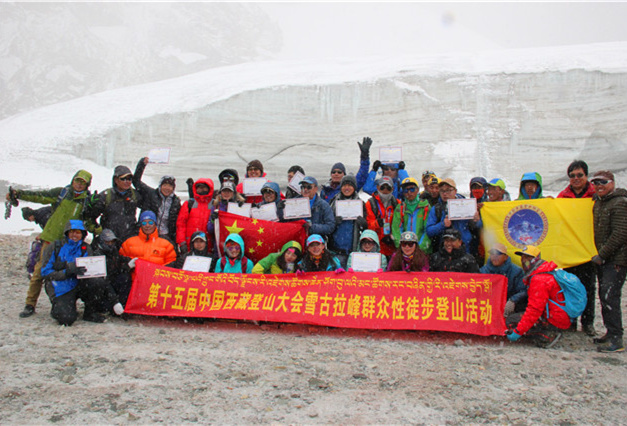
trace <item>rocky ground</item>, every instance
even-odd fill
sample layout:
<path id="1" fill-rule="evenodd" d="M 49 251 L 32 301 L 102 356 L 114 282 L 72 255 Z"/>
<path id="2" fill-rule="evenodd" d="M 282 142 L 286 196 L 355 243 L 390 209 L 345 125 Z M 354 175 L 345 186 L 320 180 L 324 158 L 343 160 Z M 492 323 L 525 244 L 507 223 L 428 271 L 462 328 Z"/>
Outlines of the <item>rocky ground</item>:
<path id="1" fill-rule="evenodd" d="M 505 343 L 503 338 L 444 333 L 353 330 L 298 325 L 174 320 L 135 316 L 129 319 L 109 318 L 103 325 L 79 321 L 71 327 L 60 327 L 48 316 L 50 304 L 43 294 L 35 316 L 25 319 L 18 318 L 28 285 L 24 265 L 30 238 L 0 235 L 2 254 L 0 269 L 1 306 L 5 318 L 0 327 L 0 424 L 67 423 L 117 424 L 128 423 L 300 423 L 384 424 L 417 423 L 615 424 L 627 422 L 627 354 L 600 354 L 584 333 L 569 333 L 552 349 L 545 350 L 521 343 Z M 604 331 L 599 317 L 596 323 L 597 330 Z"/>

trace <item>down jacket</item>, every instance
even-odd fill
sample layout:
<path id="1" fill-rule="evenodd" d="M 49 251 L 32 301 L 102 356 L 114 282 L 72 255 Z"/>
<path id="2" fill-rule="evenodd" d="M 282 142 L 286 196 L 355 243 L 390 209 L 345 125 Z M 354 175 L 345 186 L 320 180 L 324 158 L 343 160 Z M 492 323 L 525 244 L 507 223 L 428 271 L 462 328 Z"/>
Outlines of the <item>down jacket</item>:
<path id="1" fill-rule="evenodd" d="M 609 262 L 621 266 L 627 266 L 627 190 L 619 188 L 602 198 L 596 195 L 592 198 L 596 201 L 593 208 L 594 237 L 596 247 L 600 256 L 605 262 Z"/>
<path id="2" fill-rule="evenodd" d="M 173 244 L 165 238 L 159 238 L 157 230 L 148 236 L 140 229 L 138 235 L 127 239 L 122 245 L 120 250 L 120 254 L 129 258 L 137 258 L 151 262 L 160 265 L 174 266 L 177 256 Z"/>
<path id="3" fill-rule="evenodd" d="M 200 178 L 193 184 L 193 191 L 194 199 L 185 201 L 180 210 L 177 221 L 176 242 L 179 245 L 184 242 L 190 247 L 190 239 L 192 234 L 198 231 L 206 232 L 212 209 L 212 201 L 214 188 L 214 184 L 212 180 L 207 178 Z M 205 195 L 199 195 L 197 192 L 197 185 L 202 183 L 206 184 L 209 188 L 209 193 Z M 212 243 L 208 241 L 208 244 L 212 246 L 207 249 L 211 252 L 213 248 Z"/>

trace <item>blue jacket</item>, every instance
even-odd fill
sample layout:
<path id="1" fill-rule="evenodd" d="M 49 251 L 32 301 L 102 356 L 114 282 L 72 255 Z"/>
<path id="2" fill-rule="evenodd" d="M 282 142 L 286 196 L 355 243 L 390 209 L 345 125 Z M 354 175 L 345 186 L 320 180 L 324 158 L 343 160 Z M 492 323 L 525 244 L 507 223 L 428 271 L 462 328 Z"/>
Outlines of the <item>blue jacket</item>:
<path id="1" fill-rule="evenodd" d="M 357 187 L 356 191 L 358 192 L 364 185 L 368 176 L 369 162 L 369 158 L 365 158 L 360 160 L 360 167 L 356 176 Z M 327 185 L 323 185 L 321 190 L 320 195 L 324 200 L 330 203 L 333 198 L 339 193 L 341 188 L 339 184 L 335 188 L 331 186 L 329 181 Z"/>
<path id="2" fill-rule="evenodd" d="M 348 254 L 357 248 L 360 234 L 362 230 L 356 220 L 344 220 L 338 224 L 336 223 L 336 227 L 329 239 L 329 249 L 339 254 Z M 335 212 L 335 204 L 337 200 L 360 200 L 356 191 L 352 197 L 347 198 L 341 193 L 332 199 L 330 205 L 332 212 Z M 361 216 L 365 218 L 365 212 Z"/>
<path id="3" fill-rule="evenodd" d="M 517 303 L 527 298 L 527 288 L 523 282 L 523 276 L 524 274 L 523 269 L 512 263 L 509 257 L 506 262 L 499 267 L 495 267 L 489 259 L 484 266 L 480 268 L 480 272 L 484 274 L 499 274 L 507 277 L 508 281 L 507 299 L 515 303 Z"/>
<path id="4" fill-rule="evenodd" d="M 254 264 L 251 260 L 246 258 L 247 263 L 244 269 L 242 266 L 242 259 L 244 256 L 245 251 L 244 242 L 241 236 L 237 234 L 230 234 L 226 239 L 224 245 L 224 251 L 226 254 L 226 242 L 231 241 L 235 242 L 240 245 L 241 250 L 240 257 L 233 262 L 226 255 L 220 258 L 216 264 L 215 273 L 242 273 L 243 269 L 248 273 L 252 273 L 252 271 Z"/>
<path id="5" fill-rule="evenodd" d="M 310 200 L 311 212 L 311 226 L 309 230 L 309 234 L 318 234 L 324 236 L 329 236 L 335 229 L 335 216 L 329 204 L 316 194 L 313 200 Z"/>
<path id="6" fill-rule="evenodd" d="M 444 220 L 447 215 L 447 211 L 446 204 L 441 201 L 441 198 L 431 209 L 427 218 L 426 230 L 427 234 L 432 240 L 434 244 L 434 247 L 438 248 L 440 244 L 440 236 L 446 228 L 444 224 Z M 470 252 L 471 242 L 473 236 L 471 228 L 482 228 L 482 219 L 475 223 L 473 220 L 456 220 L 452 221 L 452 227 L 460 231 L 467 252 Z"/>
<path id="7" fill-rule="evenodd" d="M 50 257 L 41 271 L 42 277 L 50 279 L 55 293 L 56 298 L 74 289 L 78 283 L 78 279 L 74 277 L 69 278 L 65 276 L 65 270 L 58 271 L 54 269 L 54 264 L 57 259 L 55 251 L 55 242 L 48 247 L 52 252 Z M 77 242 L 64 239 L 61 247 L 58 253 L 58 259 L 65 262 L 74 262 L 76 258 L 89 256 L 88 246 L 82 239 Z"/>
<path id="8" fill-rule="evenodd" d="M 377 171 L 371 170 L 368 175 L 365 183 L 363 186 L 363 191 L 371 195 L 377 190 L 376 181 L 380 176 Z M 394 187 L 393 192 L 395 198 L 400 199 L 404 199 L 401 192 L 400 186 L 402 181 L 409 176 L 408 172 L 404 169 L 399 169 L 397 178 L 393 179 L 394 183 Z"/>

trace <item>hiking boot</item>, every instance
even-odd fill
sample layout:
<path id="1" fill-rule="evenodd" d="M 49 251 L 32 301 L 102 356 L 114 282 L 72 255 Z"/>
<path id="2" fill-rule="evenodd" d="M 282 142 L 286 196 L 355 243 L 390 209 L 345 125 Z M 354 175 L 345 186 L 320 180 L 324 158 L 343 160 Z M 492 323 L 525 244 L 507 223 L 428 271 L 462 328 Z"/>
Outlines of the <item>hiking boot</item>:
<path id="1" fill-rule="evenodd" d="M 594 344 L 604 344 L 608 342 L 609 341 L 611 336 L 610 336 L 606 333 L 605 335 L 599 338 L 594 338 L 593 341 Z"/>
<path id="2" fill-rule="evenodd" d="M 26 318 L 32 316 L 35 312 L 35 307 L 32 305 L 25 305 L 24 309 L 19 315 L 20 318 Z"/>
<path id="3" fill-rule="evenodd" d="M 587 325 L 582 325 L 582 330 L 586 335 L 591 336 L 591 337 L 596 336 L 596 331 L 593 325 L 591 324 L 585 324 Z"/>
<path id="4" fill-rule="evenodd" d="M 88 313 L 83 315 L 83 320 L 86 321 L 97 323 L 103 323 L 105 320 L 105 316 L 98 313 L 92 312 L 94 313 Z"/>
<path id="5" fill-rule="evenodd" d="M 622 339 L 616 339 L 611 341 L 606 345 L 598 346 L 597 349 L 598 352 L 608 353 L 623 352 L 625 351 L 624 345 Z"/>

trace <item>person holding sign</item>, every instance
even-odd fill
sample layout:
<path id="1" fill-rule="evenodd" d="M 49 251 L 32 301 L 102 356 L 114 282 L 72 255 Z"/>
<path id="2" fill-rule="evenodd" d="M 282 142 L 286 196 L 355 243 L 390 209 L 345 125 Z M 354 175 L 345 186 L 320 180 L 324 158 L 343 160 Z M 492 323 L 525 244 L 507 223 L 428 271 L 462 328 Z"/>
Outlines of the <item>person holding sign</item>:
<path id="1" fill-rule="evenodd" d="M 145 157 L 140 159 L 132 176 L 132 180 L 133 186 L 137 189 L 143 200 L 142 211 L 151 210 L 156 214 L 159 233 L 161 237 L 167 238 L 174 242 L 176 241 L 176 225 L 178 216 L 181 206 L 181 201 L 175 193 L 176 184 L 175 178 L 169 175 L 165 175 L 161 177 L 158 188 L 153 188 L 142 182 L 142 176 L 146 166 L 149 162 L 149 158 Z"/>
<path id="2" fill-rule="evenodd" d="M 371 195 L 377 190 L 376 183 L 378 178 L 387 176 L 391 178 L 393 182 L 393 196 L 398 199 L 403 199 L 400 186 L 402 181 L 409 176 L 409 175 L 405 169 L 405 162 L 401 160 L 400 155 L 403 151 L 397 146 L 399 155 L 392 162 L 385 158 L 375 161 L 363 187 L 363 191 Z M 381 174 L 379 174 L 379 169 L 381 169 Z"/>
<path id="3" fill-rule="evenodd" d="M 423 182 L 424 190 L 419 197 L 422 200 L 427 200 L 430 206 L 434 206 L 438 201 L 440 197 L 439 190 L 439 184 L 440 180 L 430 171 L 426 171 L 423 175 L 422 182 Z"/>
<path id="4" fill-rule="evenodd" d="M 229 203 L 234 202 L 241 206 L 245 203 L 245 198 L 236 191 L 236 186 L 234 182 L 227 179 L 223 181 L 219 192 L 213 200 L 212 205 L 212 209 L 209 221 L 207 223 L 206 231 L 210 238 L 210 244 L 213 248 L 212 251 L 215 256 L 217 253 L 217 249 L 215 241 L 215 222 L 218 218 L 220 211 L 227 212 Z"/>
<path id="5" fill-rule="evenodd" d="M 194 232 L 206 230 L 211 214 L 211 202 L 213 197 L 214 185 L 212 180 L 207 178 L 199 178 L 196 182 L 190 181 L 193 198 L 185 202 L 181 208 L 177 222 L 176 244 L 178 244 L 180 253 L 184 253 L 188 251 L 191 236 Z"/>
<path id="6" fill-rule="evenodd" d="M 185 264 L 186 259 L 190 256 L 204 257 L 211 258 L 213 254 L 208 251 L 207 236 L 204 232 L 200 231 L 196 231 L 191 237 L 191 249 L 189 252 L 179 255 L 174 267 L 178 269 L 182 269 Z M 210 269 L 206 270 L 209 271 Z"/>
<path id="7" fill-rule="evenodd" d="M 442 241 L 442 236 L 447 229 L 453 228 L 459 231 L 466 250 L 469 252 L 470 245 L 472 238 L 472 229 L 478 228 L 482 228 L 482 223 L 478 210 L 474 209 L 474 214 L 472 219 L 450 219 L 449 215 L 448 200 L 464 199 L 463 195 L 458 195 L 455 181 L 449 178 L 441 180 L 439 184 L 440 190 L 440 200 L 436 205 L 431 208 L 427 218 L 426 229 L 427 235 L 431 238 L 434 249 L 438 249 L 441 245 Z"/>
<path id="8" fill-rule="evenodd" d="M 253 206 L 253 208 L 259 208 L 263 206 L 274 205 L 275 207 L 275 218 L 269 219 L 265 219 L 263 220 L 283 221 L 283 215 L 284 203 L 281 199 L 281 194 L 280 189 L 278 184 L 274 182 L 266 182 L 261 189 L 261 192 L 263 199 L 261 202 Z"/>
<path id="9" fill-rule="evenodd" d="M 305 174 L 304 169 L 298 165 L 294 165 L 288 169 L 287 175 L 288 183 L 291 182 L 295 175 L 297 173 L 301 174 L 304 178 Z M 296 198 L 301 196 L 300 192 L 297 189 L 299 188 L 292 188 L 292 186 L 288 184 L 286 191 L 285 198 L 287 199 Z M 298 182 L 295 184 L 298 185 Z"/>
<path id="10" fill-rule="evenodd" d="M 304 198 L 309 199 L 311 215 L 310 219 L 304 223 L 310 235 L 315 234 L 326 236 L 332 234 L 335 229 L 335 217 L 331 208 L 327 202 L 320 198 L 318 194 L 318 182 L 314 177 L 308 176 L 300 182 L 301 190 L 301 194 Z"/>
<path id="11" fill-rule="evenodd" d="M 285 243 L 279 253 L 272 253 L 259 261 L 253 268 L 252 273 L 255 274 L 275 274 L 292 273 L 296 272 L 296 265 L 302 258 L 302 246 L 296 241 L 290 241 Z"/>
<path id="12" fill-rule="evenodd" d="M 424 272 L 429 271 L 429 257 L 418 247 L 418 238 L 416 234 L 410 231 L 401 233 L 399 246 L 388 264 L 387 271 Z"/>
<path id="13" fill-rule="evenodd" d="M 52 304 L 51 315 L 60 325 L 71 326 L 78 317 L 76 303 L 79 298 L 86 304 L 83 315 L 83 320 L 98 323 L 104 322 L 105 318 L 97 312 L 97 304 L 105 299 L 105 282 L 100 279 L 78 279 L 85 271 L 84 267 L 77 266 L 75 259 L 92 255 L 91 247 L 83 241 L 87 234 L 82 220 L 69 220 L 66 225 L 64 233 L 65 237 L 46 247 L 42 257 L 44 266 L 41 271 L 45 284 L 45 288 Z"/>
<path id="14" fill-rule="evenodd" d="M 429 201 L 419 199 L 419 190 L 418 181 L 414 178 L 410 177 L 405 179 L 402 183 L 401 187 L 405 200 L 395 208 L 392 224 L 392 233 L 394 240 L 394 244 L 398 249 L 401 239 L 401 233 L 408 231 L 415 233 L 418 237 L 418 245 L 423 252 L 429 254 L 432 250 L 431 240 L 426 234 L 426 221 L 430 208 Z"/>
<path id="15" fill-rule="evenodd" d="M 360 234 L 362 230 L 367 229 L 368 224 L 365 218 L 366 215 L 363 201 L 359 197 L 357 191 L 357 183 L 354 176 L 349 175 L 343 177 L 340 186 L 340 192 L 332 200 L 330 204 L 331 209 L 335 212 L 335 218 L 336 228 L 329 238 L 329 249 L 334 252 L 340 261 L 341 265 L 345 268 L 348 257 L 351 252 L 357 248 Z"/>
<path id="16" fill-rule="evenodd" d="M 348 271 L 351 272 L 359 271 L 374 272 L 383 272 L 387 267 L 387 257 L 379 253 L 380 249 L 379 239 L 376 232 L 367 228 L 361 234 L 358 249 L 350 254 L 347 263 Z M 359 257 L 364 254 L 378 254 L 378 262 L 376 262 L 376 255 L 371 258 L 362 259 L 369 264 L 364 268 L 363 262 L 358 262 L 360 261 Z M 353 262 L 355 259 L 355 265 L 359 264 L 362 267 L 357 267 L 353 268 Z M 376 263 L 376 268 L 375 265 L 370 265 L 371 262 Z"/>
<path id="17" fill-rule="evenodd" d="M 392 235 L 391 226 L 395 209 L 399 202 L 393 195 L 393 180 L 389 177 L 384 176 L 377 181 L 377 190 L 366 204 L 368 228 L 376 232 L 381 242 L 381 253 L 389 258 L 395 251 L 395 247 Z"/>
<path id="18" fill-rule="evenodd" d="M 263 164 L 258 160 L 253 160 L 248 163 L 246 170 L 245 178 L 265 178 L 266 174 L 264 171 Z M 246 202 L 253 204 L 262 202 L 263 198 L 261 194 L 257 195 L 246 195 Z M 241 194 L 245 194 L 244 187 L 244 182 L 240 182 L 237 186 L 237 192 Z"/>
<path id="19" fill-rule="evenodd" d="M 297 265 L 297 274 L 300 275 L 306 272 L 335 271 L 338 273 L 346 272 L 341 267 L 339 260 L 326 249 L 325 242 L 322 236 L 317 234 L 312 234 L 306 241 L 306 251 L 302 259 Z"/>

